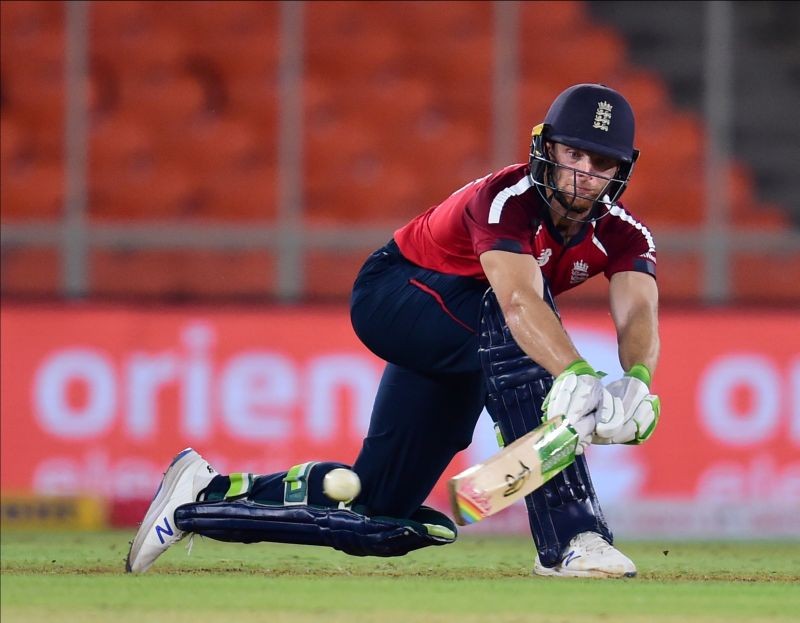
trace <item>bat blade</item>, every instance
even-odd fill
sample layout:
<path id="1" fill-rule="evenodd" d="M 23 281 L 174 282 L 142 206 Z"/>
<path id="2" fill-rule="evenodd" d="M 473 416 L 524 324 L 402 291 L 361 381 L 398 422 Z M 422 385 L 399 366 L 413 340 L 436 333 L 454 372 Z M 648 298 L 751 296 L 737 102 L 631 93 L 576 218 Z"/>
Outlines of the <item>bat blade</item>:
<path id="1" fill-rule="evenodd" d="M 448 483 L 452 511 L 457 524 L 466 525 L 477 522 L 502 510 L 535 490 L 574 461 L 578 435 L 564 417 L 560 416 L 544 422 L 538 427 L 504 448 L 482 463 L 474 465 L 455 476 Z"/>

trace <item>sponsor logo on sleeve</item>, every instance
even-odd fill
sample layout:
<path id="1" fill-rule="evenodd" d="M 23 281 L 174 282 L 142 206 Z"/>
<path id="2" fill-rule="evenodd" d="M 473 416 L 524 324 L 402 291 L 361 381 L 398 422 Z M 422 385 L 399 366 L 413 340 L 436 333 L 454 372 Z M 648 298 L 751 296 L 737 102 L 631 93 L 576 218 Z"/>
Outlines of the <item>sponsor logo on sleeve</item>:
<path id="1" fill-rule="evenodd" d="M 553 252 L 551 248 L 546 248 L 541 251 L 536 259 L 537 263 L 541 267 L 547 264 L 551 257 Z"/>

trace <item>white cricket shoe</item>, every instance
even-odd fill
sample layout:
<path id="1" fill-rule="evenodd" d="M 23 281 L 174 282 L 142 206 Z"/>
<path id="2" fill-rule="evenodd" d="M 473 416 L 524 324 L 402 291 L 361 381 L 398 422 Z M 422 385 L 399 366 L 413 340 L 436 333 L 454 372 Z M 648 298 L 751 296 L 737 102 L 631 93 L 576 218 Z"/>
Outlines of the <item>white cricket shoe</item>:
<path id="1" fill-rule="evenodd" d="M 553 567 L 546 567 L 542 565 L 537 554 L 533 570 L 535 574 L 544 576 L 612 578 L 634 577 L 637 572 L 635 564 L 627 557 L 611 545 L 598 534 L 594 532 L 583 532 L 574 537 L 569 543 L 568 552 L 561 562 Z"/>
<path id="2" fill-rule="evenodd" d="M 218 473 L 192 448 L 186 448 L 175 457 L 165 472 L 159 487 L 132 542 L 126 562 L 126 572 L 144 573 L 161 554 L 184 537 L 185 533 L 175 526 L 174 511 L 181 505 L 197 501 L 197 496 Z"/>

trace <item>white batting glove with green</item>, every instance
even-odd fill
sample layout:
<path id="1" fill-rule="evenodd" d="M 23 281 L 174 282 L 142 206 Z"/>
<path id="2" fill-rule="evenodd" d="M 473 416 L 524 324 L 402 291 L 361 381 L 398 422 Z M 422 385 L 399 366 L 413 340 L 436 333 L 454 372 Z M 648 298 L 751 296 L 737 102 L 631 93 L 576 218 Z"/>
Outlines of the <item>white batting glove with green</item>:
<path id="1" fill-rule="evenodd" d="M 592 442 L 596 444 L 630 444 L 634 445 L 642 443 L 651 437 L 660 417 L 660 398 L 656 395 L 651 394 L 649 388 L 651 377 L 649 370 L 643 364 L 635 364 L 622 378 L 608 385 L 607 390 L 613 396 L 621 400 L 624 413 L 623 423 L 615 429 L 610 427 L 605 429 L 598 424 Z"/>
<path id="2" fill-rule="evenodd" d="M 564 416 L 579 436 L 576 454 L 582 454 L 584 450 L 592 441 L 592 436 L 598 423 L 615 422 L 614 426 L 619 427 L 616 423 L 622 421 L 622 406 L 618 398 L 614 398 L 601 384 L 601 376 L 582 358 L 569 365 L 556 379 L 543 404 L 544 413 L 548 419 Z"/>

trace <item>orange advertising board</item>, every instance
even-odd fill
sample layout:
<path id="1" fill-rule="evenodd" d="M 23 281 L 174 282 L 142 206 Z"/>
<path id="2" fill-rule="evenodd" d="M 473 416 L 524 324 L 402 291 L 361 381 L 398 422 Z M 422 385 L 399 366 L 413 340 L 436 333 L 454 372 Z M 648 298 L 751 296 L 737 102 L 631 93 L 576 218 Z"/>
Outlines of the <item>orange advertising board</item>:
<path id="1" fill-rule="evenodd" d="M 6 304 L 2 310 L 2 493 L 90 494 L 108 498 L 149 498 L 171 456 L 188 445 L 196 448 L 220 471 L 273 472 L 310 459 L 353 461 L 366 428 L 383 364 L 354 337 L 346 308 L 121 308 L 90 306 L 43 306 Z M 795 315 L 787 312 L 666 311 L 661 316 L 662 355 L 653 386 L 663 401 L 662 419 L 652 440 L 640 447 L 617 446 L 591 448 L 588 454 L 595 483 L 605 503 L 636 501 L 715 501 L 749 504 L 800 504 L 800 336 Z M 565 324 L 583 354 L 611 378 L 619 374 L 614 333 L 607 313 L 582 312 L 565 314 Z M 446 477 L 496 451 L 490 425 L 484 414 L 470 449 L 460 454 L 446 472 Z M 447 507 L 442 480 L 429 501 L 437 507 Z"/>

